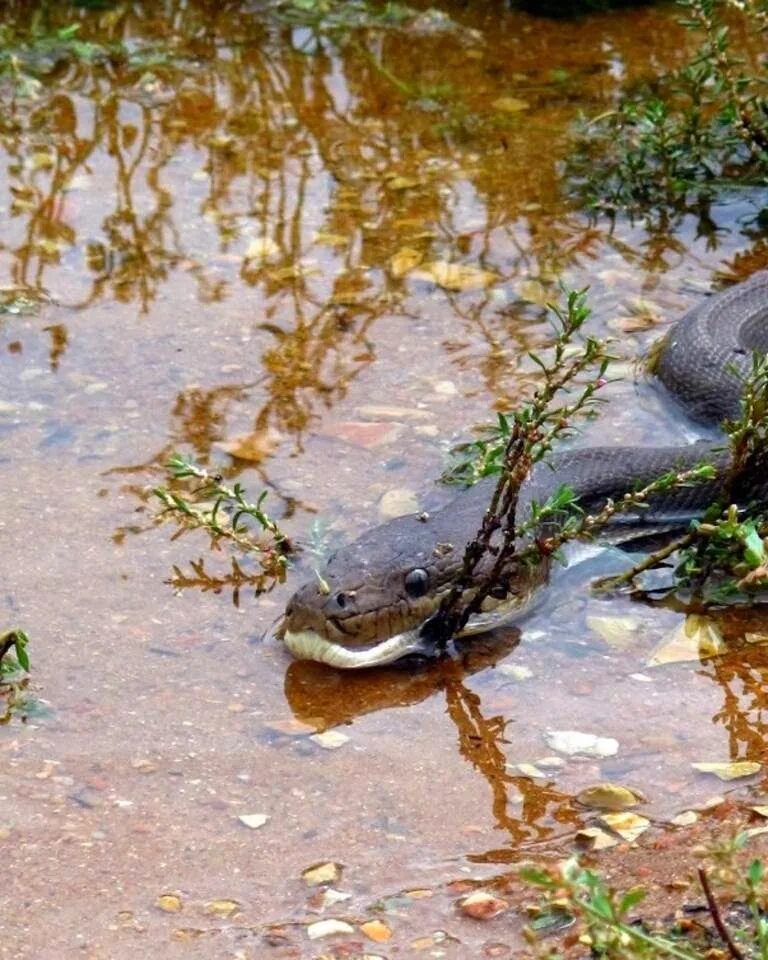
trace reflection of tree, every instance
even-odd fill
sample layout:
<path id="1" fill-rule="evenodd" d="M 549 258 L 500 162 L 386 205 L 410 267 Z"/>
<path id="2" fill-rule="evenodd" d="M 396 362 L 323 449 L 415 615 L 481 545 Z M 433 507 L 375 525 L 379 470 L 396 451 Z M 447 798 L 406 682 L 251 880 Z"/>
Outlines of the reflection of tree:
<path id="1" fill-rule="evenodd" d="M 721 687 L 723 699 L 721 708 L 713 715 L 712 722 L 723 726 L 728 736 L 729 759 L 736 760 L 764 761 L 768 755 L 768 656 L 764 648 L 757 646 L 750 646 L 743 650 L 712 659 L 702 668 L 701 673 L 716 682 Z"/>
<path id="2" fill-rule="evenodd" d="M 485 779 L 491 791 L 493 816 L 497 827 L 509 835 L 509 846 L 470 857 L 479 862 L 503 862 L 520 858 L 522 849 L 553 836 L 554 827 L 547 821 L 551 818 L 560 823 L 578 824 L 580 815 L 572 806 L 571 798 L 548 784 L 512 773 L 507 768 L 505 731 L 509 721 L 502 716 L 485 718 L 479 695 L 466 685 L 466 678 L 491 666 L 514 649 L 519 639 L 516 632 L 508 629 L 495 638 L 475 639 L 467 644 L 461 660 L 442 659 L 417 670 L 378 669 L 346 674 L 314 663 L 294 662 L 289 666 L 285 680 L 286 697 L 295 716 L 322 729 L 348 722 L 356 717 L 375 711 L 414 705 L 441 691 L 445 693 L 447 714 L 456 728 L 459 752 Z"/>

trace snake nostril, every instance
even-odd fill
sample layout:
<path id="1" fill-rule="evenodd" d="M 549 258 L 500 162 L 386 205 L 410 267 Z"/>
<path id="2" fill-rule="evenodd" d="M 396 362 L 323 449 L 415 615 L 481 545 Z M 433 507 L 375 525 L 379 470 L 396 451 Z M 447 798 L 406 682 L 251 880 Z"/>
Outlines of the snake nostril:
<path id="1" fill-rule="evenodd" d="M 350 599 L 348 595 L 343 592 L 340 592 L 335 595 L 334 599 L 337 606 L 341 609 L 345 608 L 349 599 Z"/>

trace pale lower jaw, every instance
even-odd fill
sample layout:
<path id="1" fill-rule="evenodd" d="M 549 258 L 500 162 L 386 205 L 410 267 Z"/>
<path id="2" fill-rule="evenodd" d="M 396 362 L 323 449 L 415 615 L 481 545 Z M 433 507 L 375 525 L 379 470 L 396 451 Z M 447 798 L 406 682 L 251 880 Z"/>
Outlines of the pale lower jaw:
<path id="1" fill-rule="evenodd" d="M 340 669 L 356 669 L 377 666 L 391 663 L 409 654 L 427 652 L 425 642 L 415 630 L 393 636 L 368 649 L 362 650 L 349 649 L 324 638 L 313 630 L 296 632 L 286 631 L 283 637 L 283 642 L 296 659 L 322 662 Z"/>

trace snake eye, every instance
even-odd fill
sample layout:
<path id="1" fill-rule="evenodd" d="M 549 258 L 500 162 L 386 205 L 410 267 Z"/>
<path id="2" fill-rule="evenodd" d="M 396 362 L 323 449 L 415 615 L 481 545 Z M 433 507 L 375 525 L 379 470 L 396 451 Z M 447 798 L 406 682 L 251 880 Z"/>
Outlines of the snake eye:
<path id="1" fill-rule="evenodd" d="M 503 584 L 499 583 L 493 586 L 489 591 L 489 595 L 495 599 L 502 600 L 506 599 L 508 592 L 506 587 Z"/>
<path id="2" fill-rule="evenodd" d="M 405 577 L 405 587 L 407 594 L 413 598 L 418 598 L 423 596 L 427 593 L 429 585 L 429 574 L 423 569 L 417 568 L 408 573 Z"/>

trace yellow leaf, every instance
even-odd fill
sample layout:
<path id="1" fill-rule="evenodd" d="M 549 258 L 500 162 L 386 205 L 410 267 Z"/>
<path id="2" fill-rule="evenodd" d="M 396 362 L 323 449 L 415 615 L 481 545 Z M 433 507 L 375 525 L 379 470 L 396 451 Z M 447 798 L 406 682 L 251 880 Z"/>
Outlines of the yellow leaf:
<path id="1" fill-rule="evenodd" d="M 240 910 L 240 905 L 238 901 L 227 899 L 220 899 L 207 902 L 204 909 L 206 914 L 228 918 Z"/>
<path id="2" fill-rule="evenodd" d="M 495 283 L 498 277 L 495 273 L 468 265 L 452 264 L 445 261 L 435 261 L 425 264 L 422 269 L 415 272 L 414 276 L 431 281 L 448 290 L 459 292 L 472 289 L 480 289 Z"/>
<path id="3" fill-rule="evenodd" d="M 591 785 L 579 792 L 576 798 L 584 806 L 611 811 L 621 811 L 637 805 L 641 798 L 633 791 L 626 787 L 608 782 L 604 782 Z"/>
<path id="4" fill-rule="evenodd" d="M 619 840 L 598 827 L 588 827 L 577 832 L 576 838 L 593 850 L 599 850 L 608 848 L 617 845 Z"/>
<path id="5" fill-rule="evenodd" d="M 403 247 L 392 256 L 389 261 L 389 271 L 393 278 L 399 279 L 420 264 L 423 258 L 423 254 L 419 251 L 415 249 L 407 247 Z"/>
<path id="6" fill-rule="evenodd" d="M 647 666 L 655 666 L 679 662 L 700 661 L 720 655 L 727 649 L 721 633 L 715 622 L 703 616 L 691 613 L 671 636 L 658 645 L 647 662 Z"/>
<path id="7" fill-rule="evenodd" d="M 723 781 L 728 781 L 751 776 L 757 773 L 761 770 L 761 764 L 756 762 L 744 761 L 737 761 L 733 762 L 696 762 L 691 764 L 692 768 L 700 772 L 713 774 Z"/>
<path id="8" fill-rule="evenodd" d="M 628 842 L 632 842 L 638 838 L 650 825 L 650 821 L 646 818 L 636 814 L 628 813 L 609 813 L 599 817 L 603 823 Z"/>
<path id="9" fill-rule="evenodd" d="M 519 98 L 508 96 L 497 98 L 491 105 L 497 111 L 514 113 L 529 109 L 530 105 L 527 101 Z"/>
<path id="10" fill-rule="evenodd" d="M 542 283 L 536 279 L 529 279 L 518 282 L 515 287 L 515 291 L 521 299 L 538 306 L 546 306 L 548 302 L 551 298 Z"/>
<path id="11" fill-rule="evenodd" d="M 609 646 L 619 649 L 624 649 L 634 641 L 634 635 L 640 626 L 640 622 L 637 618 L 631 617 L 588 616 L 586 620 L 587 626 L 601 637 Z"/>
<path id="12" fill-rule="evenodd" d="M 165 893 L 159 896 L 155 902 L 155 906 L 164 912 L 174 913 L 181 911 L 183 905 L 180 897 L 176 894 Z"/>
<path id="13" fill-rule="evenodd" d="M 302 876 L 307 885 L 314 886 L 335 882 L 340 879 L 342 869 L 340 864 L 328 861 L 315 864 L 307 868 L 302 872 Z"/>

